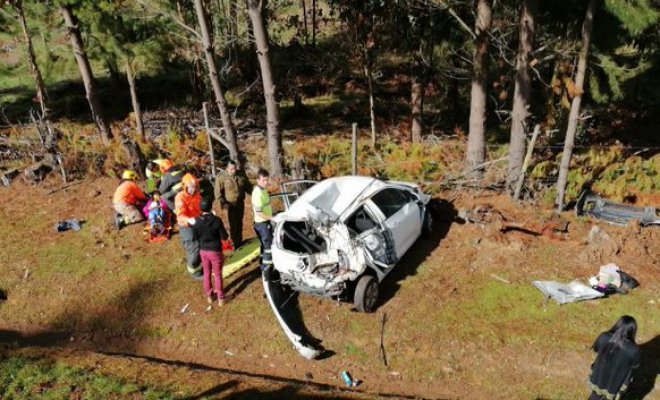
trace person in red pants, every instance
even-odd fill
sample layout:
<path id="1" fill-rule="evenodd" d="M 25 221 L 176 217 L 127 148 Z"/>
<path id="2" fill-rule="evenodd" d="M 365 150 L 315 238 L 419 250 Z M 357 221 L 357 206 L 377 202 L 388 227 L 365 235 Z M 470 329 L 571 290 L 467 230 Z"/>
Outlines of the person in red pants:
<path id="1" fill-rule="evenodd" d="M 222 270 L 224 261 L 222 251 L 222 241 L 227 240 L 228 236 L 227 232 L 221 219 L 212 212 L 213 198 L 204 197 L 201 201 L 201 207 L 202 215 L 196 218 L 192 226 L 193 236 L 200 246 L 200 254 L 203 271 L 203 290 L 209 304 L 213 303 L 212 293 L 215 292 L 219 306 L 223 306 L 230 298 L 226 296 L 223 289 Z M 212 291 L 211 280 L 212 274 L 214 278 L 213 281 L 213 291 Z"/>

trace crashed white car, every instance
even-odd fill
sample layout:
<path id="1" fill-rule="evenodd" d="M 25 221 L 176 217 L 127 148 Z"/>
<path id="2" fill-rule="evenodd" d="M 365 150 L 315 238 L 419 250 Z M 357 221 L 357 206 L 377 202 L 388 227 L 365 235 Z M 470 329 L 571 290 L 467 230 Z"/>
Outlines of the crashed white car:
<path id="1" fill-rule="evenodd" d="M 280 283 L 296 291 L 326 297 L 352 298 L 357 310 L 365 312 L 373 311 L 378 299 L 379 284 L 421 235 L 432 233 L 433 223 L 428 207 L 430 196 L 423 194 L 415 184 L 387 181 L 361 176 L 347 176 L 327 179 L 318 183 L 311 181 L 292 181 L 283 184 L 283 190 L 293 193 L 292 187 L 304 188 L 301 194 L 285 195 L 286 210 L 276 216 L 272 252 L 274 268 L 279 273 Z"/>

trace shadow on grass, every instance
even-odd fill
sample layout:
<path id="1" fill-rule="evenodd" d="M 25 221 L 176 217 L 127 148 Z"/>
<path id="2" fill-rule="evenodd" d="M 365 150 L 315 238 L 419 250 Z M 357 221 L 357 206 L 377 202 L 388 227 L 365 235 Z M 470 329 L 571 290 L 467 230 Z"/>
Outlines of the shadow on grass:
<path id="1" fill-rule="evenodd" d="M 64 346 L 73 341 L 85 342 L 82 347 L 89 348 L 96 350 L 106 345 L 109 340 L 121 340 L 122 347 L 127 353 L 139 350 L 140 341 L 135 339 L 135 332 L 146 326 L 142 322 L 147 314 L 154 299 L 162 293 L 162 285 L 157 282 L 146 282 L 134 285 L 124 292 L 117 295 L 112 300 L 98 307 L 92 308 L 94 293 L 88 293 L 69 309 L 56 316 L 46 330 L 35 332 L 24 332 L 5 330 L 0 330 L 0 343 L 10 343 L 22 346 Z"/>
<path id="2" fill-rule="evenodd" d="M 660 373 L 660 335 L 657 335 L 651 340 L 639 346 L 642 353 L 642 357 L 640 366 L 638 370 L 634 372 L 634 379 L 628 390 L 623 397 L 624 400 L 643 399 L 654 389 L 657 378 Z"/>
<path id="3" fill-rule="evenodd" d="M 457 211 L 453 204 L 445 200 L 437 200 L 433 199 L 431 205 L 431 212 L 433 217 L 434 225 L 433 233 L 430 237 L 420 238 L 407 252 L 388 276 L 382 281 L 380 291 L 380 305 L 384 304 L 392 298 L 400 288 L 400 283 L 408 277 L 416 274 L 419 267 L 437 247 L 442 239 L 446 237 L 453 223 L 457 221 Z"/>

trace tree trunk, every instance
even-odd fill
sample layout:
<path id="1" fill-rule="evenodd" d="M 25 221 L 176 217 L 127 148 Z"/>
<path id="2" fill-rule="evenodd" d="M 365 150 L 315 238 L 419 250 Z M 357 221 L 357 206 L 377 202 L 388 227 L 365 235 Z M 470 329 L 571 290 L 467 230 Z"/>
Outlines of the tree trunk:
<path id="1" fill-rule="evenodd" d="M 489 35 L 492 22 L 492 0 L 477 0 L 475 10 L 476 15 L 473 66 L 474 70 L 472 82 L 470 111 L 468 144 L 466 158 L 466 169 L 474 177 L 481 177 L 482 171 L 476 169 L 483 163 L 485 154 L 485 128 L 487 93 L 487 74 Z"/>
<path id="2" fill-rule="evenodd" d="M 308 44 L 308 27 L 307 20 L 306 1 L 308 0 L 300 0 L 302 9 L 303 18 L 304 34 L 304 38 L 305 44 Z"/>
<path id="3" fill-rule="evenodd" d="M 267 122 L 268 144 L 270 159 L 270 174 L 277 178 L 282 176 L 283 172 L 283 155 L 281 134 L 279 130 L 279 107 L 275 97 L 275 88 L 270 61 L 268 35 L 264 27 L 262 15 L 262 2 L 259 0 L 248 0 L 249 9 L 248 10 L 252 24 L 260 67 L 267 114 Z"/>
<path id="4" fill-rule="evenodd" d="M 577 127 L 580 110 L 582 96 L 592 29 L 593 25 L 593 17 L 596 0 L 589 0 L 588 6 L 582 28 L 582 47 L 579 56 L 575 80 L 576 94 L 572 101 L 569 116 L 567 129 L 557 185 L 557 190 L 558 194 L 556 202 L 557 202 L 558 211 L 562 211 L 568 174 L 575 140 L 575 135 Z"/>
<path id="5" fill-rule="evenodd" d="M 48 118 L 48 109 L 47 104 L 48 98 L 43 79 L 39 68 L 37 62 L 31 37 L 28 30 L 22 1 L 16 1 L 14 5 L 18 13 L 28 51 L 28 56 L 31 70 L 36 88 L 38 99 L 40 103 L 42 114 L 42 118 L 44 119 Z"/>
<path id="6" fill-rule="evenodd" d="M 364 53 L 364 73 L 367 80 L 368 85 L 369 103 L 370 123 L 371 127 L 371 144 L 374 149 L 376 146 L 376 135 L 375 112 L 375 106 L 373 86 L 373 74 L 369 57 L 365 48 Z"/>
<path id="7" fill-rule="evenodd" d="M 102 141 L 105 145 L 109 145 L 113 136 L 109 125 L 103 115 L 100 103 L 98 98 L 96 84 L 90 64 L 86 54 L 82 38 L 79 31 L 77 18 L 72 13 L 71 6 L 66 5 L 60 7 L 67 29 L 79 70 L 84 83 L 87 98 L 93 118 L 101 134 Z"/>
<path id="8" fill-rule="evenodd" d="M 202 43 L 209 73 L 209 78 L 212 84 L 216 105 L 220 113 L 227 140 L 229 146 L 230 156 L 237 164 L 239 168 L 243 167 L 239 155 L 236 136 L 233 124 L 231 120 L 224 93 L 220 85 L 214 54 L 212 36 L 208 24 L 208 16 L 202 0 L 195 0 L 195 7 L 202 36 Z"/>
<path id="9" fill-rule="evenodd" d="M 135 117 L 136 127 L 142 141 L 145 141 L 146 139 L 142 116 L 141 110 L 137 94 L 134 72 L 131 65 L 130 60 L 126 60 L 126 74 L 129 86 L 132 104 L 133 109 Z"/>
<path id="10" fill-rule="evenodd" d="M 424 85 L 418 77 L 415 77 L 412 84 L 411 94 L 412 114 L 412 123 L 409 140 L 414 143 L 419 143 L 421 141 L 423 126 L 422 122 L 423 110 L 423 106 L 425 91 Z"/>
<path id="11" fill-rule="evenodd" d="M 534 27 L 534 12 L 536 8 L 536 0 L 525 0 L 521 6 L 519 36 L 519 46 L 517 58 L 516 72 L 510 136 L 510 142 L 508 156 L 508 164 L 507 185 L 509 192 L 513 190 L 521 172 L 525 150 L 526 135 L 528 126 L 527 119 L 529 115 L 531 83 L 529 68 L 529 56 L 533 49 Z"/>
<path id="12" fill-rule="evenodd" d="M 317 25 L 316 21 L 317 13 L 317 6 L 316 8 L 317 3 L 316 0 L 312 0 L 312 45 L 316 47 L 316 33 Z"/>

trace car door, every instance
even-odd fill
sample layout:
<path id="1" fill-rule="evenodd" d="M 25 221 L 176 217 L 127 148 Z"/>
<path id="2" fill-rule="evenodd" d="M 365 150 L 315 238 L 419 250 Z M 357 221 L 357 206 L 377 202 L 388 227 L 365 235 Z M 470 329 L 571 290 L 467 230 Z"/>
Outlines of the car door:
<path id="1" fill-rule="evenodd" d="M 294 180 L 282 182 L 280 186 L 281 193 L 277 195 L 281 195 L 285 208 L 288 209 L 294 201 L 308 189 L 318 183 L 318 181 L 312 180 L 298 179 L 300 180 Z"/>
<path id="2" fill-rule="evenodd" d="M 383 214 L 385 227 L 390 230 L 394 241 L 397 257 L 400 259 L 403 255 L 412 245 L 419 236 L 422 223 L 418 205 L 415 201 L 414 196 L 410 196 L 404 189 L 389 187 L 380 191 L 371 197 L 372 202 L 380 211 Z"/>

